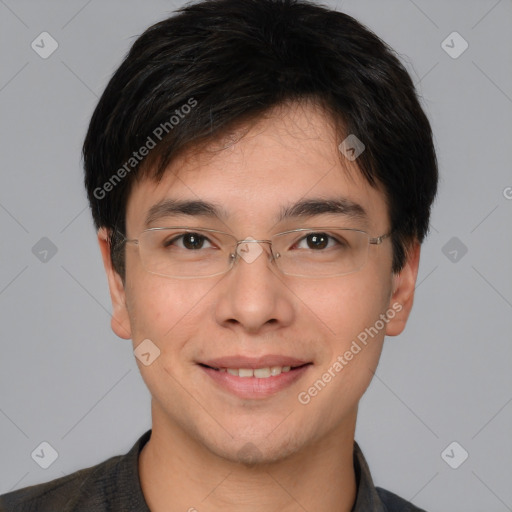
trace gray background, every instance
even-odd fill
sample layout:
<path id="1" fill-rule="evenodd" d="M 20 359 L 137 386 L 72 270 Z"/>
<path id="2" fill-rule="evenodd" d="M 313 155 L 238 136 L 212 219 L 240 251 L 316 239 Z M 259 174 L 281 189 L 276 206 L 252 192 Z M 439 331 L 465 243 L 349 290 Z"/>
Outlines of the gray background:
<path id="1" fill-rule="evenodd" d="M 356 437 L 368 460 L 376 482 L 431 511 L 512 511 L 512 341 L 512 244 L 511 240 L 512 184 L 510 149 L 512 138 L 512 4 L 511 0 L 451 1 L 351 1 L 326 3 L 361 20 L 398 51 L 417 84 L 435 133 L 441 172 L 440 192 L 433 211 L 432 230 L 423 248 L 415 305 L 407 330 L 398 338 L 388 338 L 377 374 L 361 405 Z M 150 427 L 150 398 L 135 364 L 130 341 L 121 341 L 109 330 L 110 299 L 82 183 L 80 148 L 90 115 L 112 72 L 133 42 L 147 26 L 167 16 L 181 1 L 0 1 L 1 66 L 0 85 L 1 126 L 0 251 L 0 312 L 1 346 L 0 371 L 0 493 L 56 478 L 128 450 L 139 435 Z M 48 59 L 42 59 L 30 46 L 42 31 L 48 31 L 60 46 Z M 454 440 L 470 454 L 458 470 L 449 467 L 440 454 Z M 469 48 L 455 60 L 446 53 L 440 43 L 455 30 L 469 43 Z M 45 471 L 30 456 L 43 440 L 58 451 L 58 459 Z M 41 261 L 46 241 L 33 248 L 43 236 L 51 240 L 58 250 Z M 454 461 L 461 455 L 457 450 L 449 453 Z M 460 49 L 460 40 L 448 44 Z"/>

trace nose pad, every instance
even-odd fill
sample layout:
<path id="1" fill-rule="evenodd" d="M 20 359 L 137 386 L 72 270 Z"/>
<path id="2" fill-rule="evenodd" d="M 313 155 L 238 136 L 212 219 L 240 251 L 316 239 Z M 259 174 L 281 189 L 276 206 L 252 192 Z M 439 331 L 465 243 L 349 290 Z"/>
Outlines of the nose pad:
<path id="1" fill-rule="evenodd" d="M 236 254 L 240 257 L 247 263 L 253 263 L 262 253 L 267 252 L 267 253 L 271 262 L 273 257 L 270 242 L 271 241 L 257 240 L 252 237 L 248 237 L 244 240 L 238 242 L 236 250 Z M 268 244 L 268 249 L 266 252 L 262 246 L 263 242 L 264 243 Z"/>

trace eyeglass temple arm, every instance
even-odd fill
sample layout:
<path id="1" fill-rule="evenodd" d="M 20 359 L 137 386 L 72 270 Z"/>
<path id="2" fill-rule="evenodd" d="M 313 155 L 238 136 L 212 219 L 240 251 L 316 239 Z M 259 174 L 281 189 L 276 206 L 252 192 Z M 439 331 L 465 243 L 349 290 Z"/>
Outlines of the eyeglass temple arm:
<path id="1" fill-rule="evenodd" d="M 370 244 L 379 245 L 383 242 L 383 240 L 391 236 L 392 232 L 385 234 L 378 237 L 370 238 L 369 237 L 369 242 Z"/>

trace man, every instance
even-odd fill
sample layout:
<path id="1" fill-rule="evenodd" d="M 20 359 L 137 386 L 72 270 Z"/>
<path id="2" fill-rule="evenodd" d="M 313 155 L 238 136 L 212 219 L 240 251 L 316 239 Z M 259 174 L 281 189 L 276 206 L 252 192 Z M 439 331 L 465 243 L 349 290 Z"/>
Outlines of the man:
<path id="1" fill-rule="evenodd" d="M 358 404 L 377 366 L 385 337 L 402 333 L 412 307 L 422 241 L 428 230 L 430 210 L 437 189 L 437 166 L 430 125 L 416 97 L 411 79 L 389 47 L 354 19 L 311 3 L 282 0 L 212 0 L 189 5 L 174 16 L 149 28 L 137 41 L 109 83 L 93 115 L 84 145 L 85 181 L 112 297 L 112 329 L 121 338 L 132 339 L 141 374 L 152 395 L 152 429 L 140 438 L 129 453 L 51 482 L 22 489 L 0 497 L 2 511 L 262 511 L 414 511 L 421 510 L 390 492 L 374 486 L 362 452 L 354 440 Z"/>

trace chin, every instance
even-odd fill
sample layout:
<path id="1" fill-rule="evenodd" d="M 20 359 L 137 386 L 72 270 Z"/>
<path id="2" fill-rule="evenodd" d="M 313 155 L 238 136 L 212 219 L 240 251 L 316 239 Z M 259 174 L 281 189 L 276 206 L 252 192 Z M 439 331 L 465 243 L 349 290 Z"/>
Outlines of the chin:
<path id="1" fill-rule="evenodd" d="M 253 440 L 241 439 L 232 440 L 230 444 L 221 445 L 217 444 L 210 446 L 210 450 L 219 456 L 230 462 L 237 463 L 252 468 L 272 464 L 285 460 L 299 451 L 303 447 L 303 443 L 297 439 L 274 439 L 273 442 L 269 442 L 268 437 L 264 436 Z"/>

